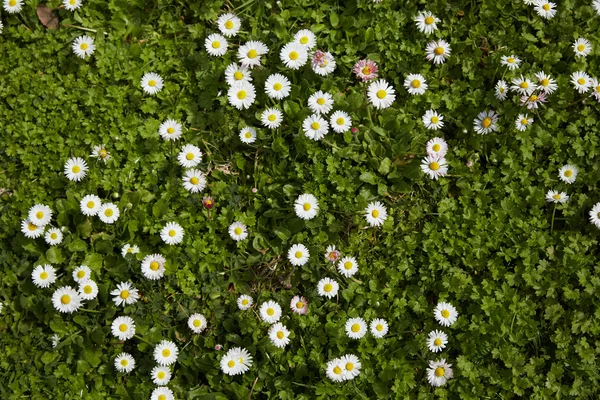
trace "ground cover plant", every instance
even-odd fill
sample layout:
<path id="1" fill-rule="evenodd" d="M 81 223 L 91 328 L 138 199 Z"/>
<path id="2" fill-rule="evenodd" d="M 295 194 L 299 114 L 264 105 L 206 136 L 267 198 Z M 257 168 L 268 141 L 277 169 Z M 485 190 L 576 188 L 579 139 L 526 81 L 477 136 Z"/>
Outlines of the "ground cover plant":
<path id="1" fill-rule="evenodd" d="M 352 398 L 598 398 L 599 335 L 598 229 L 600 222 L 597 114 L 600 91 L 598 64 L 600 3 L 596 0 L 560 2 L 508 1 L 405 2 L 387 1 L 116 1 L 56 0 L 46 3 L 4 0 L 1 31 L 0 261 L 0 397 L 5 398 L 123 399 Z"/>

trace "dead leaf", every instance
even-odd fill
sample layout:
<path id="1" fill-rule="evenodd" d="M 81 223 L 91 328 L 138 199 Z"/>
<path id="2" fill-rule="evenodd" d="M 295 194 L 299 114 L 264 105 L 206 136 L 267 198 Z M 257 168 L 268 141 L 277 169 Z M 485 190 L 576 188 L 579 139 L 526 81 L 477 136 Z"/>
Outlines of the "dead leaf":
<path id="1" fill-rule="evenodd" d="M 58 17 L 54 14 L 50 8 L 45 5 L 37 5 L 36 11 L 38 18 L 43 25 L 49 29 L 57 29 L 59 26 L 59 22 Z"/>

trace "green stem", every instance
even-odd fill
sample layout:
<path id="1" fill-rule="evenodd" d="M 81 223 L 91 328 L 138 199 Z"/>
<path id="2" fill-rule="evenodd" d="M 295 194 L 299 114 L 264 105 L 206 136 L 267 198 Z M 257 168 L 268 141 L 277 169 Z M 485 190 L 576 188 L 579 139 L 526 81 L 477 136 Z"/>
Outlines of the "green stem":
<path id="1" fill-rule="evenodd" d="M 552 217 L 551 228 L 551 234 L 553 231 L 555 217 L 555 214 L 557 206 L 557 203 L 554 203 L 554 208 Z"/>
<path id="2" fill-rule="evenodd" d="M 151 346 L 153 346 L 155 345 L 151 343 L 144 339 L 140 336 L 139 335 L 135 335 L 134 337 Z"/>

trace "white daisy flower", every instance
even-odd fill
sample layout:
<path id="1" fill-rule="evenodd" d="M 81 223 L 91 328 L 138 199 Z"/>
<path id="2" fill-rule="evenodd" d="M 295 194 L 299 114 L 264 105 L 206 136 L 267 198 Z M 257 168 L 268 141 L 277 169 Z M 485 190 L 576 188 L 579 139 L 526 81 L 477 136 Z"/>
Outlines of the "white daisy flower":
<path id="1" fill-rule="evenodd" d="M 389 327 L 388 323 L 383 319 L 379 318 L 373 320 L 370 325 L 370 331 L 373 336 L 378 339 L 382 338 L 388 333 Z"/>
<path id="2" fill-rule="evenodd" d="M 435 111 L 430 109 L 422 116 L 423 123 L 427 129 L 436 130 L 442 128 L 444 125 L 443 121 L 444 117 L 440 114 Z"/>
<path id="3" fill-rule="evenodd" d="M 225 69 L 225 77 L 226 81 L 229 85 L 233 85 L 234 83 L 245 82 L 252 82 L 252 77 L 249 70 L 245 66 L 240 66 L 236 63 L 232 63 Z"/>
<path id="4" fill-rule="evenodd" d="M 326 374 L 328 378 L 335 382 L 340 382 L 345 379 L 344 372 L 345 366 L 340 358 L 335 359 L 331 360 L 327 363 L 326 368 Z"/>
<path id="5" fill-rule="evenodd" d="M 427 375 L 428 381 L 432 386 L 437 387 L 445 385 L 446 382 L 453 377 L 453 371 L 451 367 L 451 364 L 447 364 L 443 358 L 439 361 L 435 361 L 431 360 L 429 363 L 429 367 L 427 371 Z"/>
<path id="6" fill-rule="evenodd" d="M 585 57 L 592 51 L 592 46 L 590 42 L 586 39 L 584 38 L 579 38 L 574 42 L 573 47 L 576 56 Z"/>
<path id="7" fill-rule="evenodd" d="M 329 93 L 319 90 L 310 96 L 308 100 L 308 106 L 314 114 L 321 114 L 325 115 L 329 113 L 332 108 L 334 103 L 332 95 Z"/>
<path id="8" fill-rule="evenodd" d="M 564 192 L 560 192 L 553 190 L 549 190 L 546 195 L 546 199 L 548 202 L 557 203 L 564 203 L 568 201 L 569 200 L 569 196 Z"/>
<path id="9" fill-rule="evenodd" d="M 97 215 L 101 207 L 101 200 L 98 196 L 94 195 L 85 195 L 80 202 L 80 208 L 82 213 L 87 216 L 93 216 Z"/>
<path id="10" fill-rule="evenodd" d="M 121 253 L 124 258 L 126 258 L 127 254 L 138 254 L 140 251 L 138 246 L 136 245 L 125 244 L 122 249 Z"/>
<path id="11" fill-rule="evenodd" d="M 350 116 L 345 112 L 339 110 L 331 114 L 330 120 L 330 125 L 336 133 L 343 133 L 347 131 L 351 128 L 352 124 L 352 120 Z"/>
<path id="12" fill-rule="evenodd" d="M 408 92 L 412 95 L 420 95 L 424 94 L 428 86 L 425 79 L 422 75 L 418 74 L 409 74 L 404 81 L 404 85 Z"/>
<path id="13" fill-rule="evenodd" d="M 443 326 L 447 327 L 452 325 L 456 321 L 458 314 L 455 307 L 448 303 L 441 302 L 437 304 L 434 310 L 434 315 L 436 320 Z"/>
<path id="14" fill-rule="evenodd" d="M 37 204 L 30 208 L 28 215 L 28 219 L 32 222 L 38 226 L 43 226 L 47 225 L 50 221 L 53 213 L 51 209 L 47 205 L 41 204 Z"/>
<path id="15" fill-rule="evenodd" d="M 348 257 L 348 256 L 341 259 L 338 264 L 338 271 L 343 275 L 346 277 L 350 277 L 357 273 L 358 271 L 358 264 L 355 258 L 353 257 Z"/>
<path id="16" fill-rule="evenodd" d="M 515 122 L 516 129 L 520 131 L 525 131 L 533 122 L 533 118 L 529 117 L 527 114 L 519 114 Z"/>
<path id="17" fill-rule="evenodd" d="M 474 130 L 479 134 L 487 134 L 494 131 L 498 131 L 498 127 L 496 123 L 498 120 L 498 114 L 491 110 L 489 111 L 484 111 L 478 114 L 477 118 L 474 121 Z"/>
<path id="18" fill-rule="evenodd" d="M 555 3 L 549 2 L 545 0 L 538 0 L 535 4 L 534 10 L 542 17 L 546 19 L 550 19 L 554 17 L 555 16 L 557 12 Z"/>
<path id="19" fill-rule="evenodd" d="M 246 109 L 250 107 L 255 101 L 256 97 L 256 92 L 254 86 L 250 82 L 246 81 L 243 81 L 232 84 L 228 90 L 228 98 L 229 104 L 235 107 L 240 110 Z"/>
<path id="20" fill-rule="evenodd" d="M 144 92 L 148 94 L 153 95 L 161 91 L 164 85 L 163 80 L 161 76 L 152 72 L 144 74 L 141 81 L 141 85 Z"/>
<path id="21" fill-rule="evenodd" d="M 362 365 L 359 359 L 355 355 L 351 354 L 347 354 L 340 358 L 340 361 L 343 366 L 343 380 L 352 380 L 360 374 L 360 370 Z"/>
<path id="22" fill-rule="evenodd" d="M 112 335 L 123 341 L 130 339 L 135 335 L 135 322 L 131 317 L 127 316 L 120 316 L 115 319 L 112 323 L 111 328 Z"/>
<path id="23" fill-rule="evenodd" d="M 359 339 L 365 336 L 367 332 L 367 325 L 364 319 L 359 317 L 357 318 L 349 318 L 345 324 L 345 328 L 347 336 L 352 339 Z"/>
<path id="24" fill-rule="evenodd" d="M 590 222 L 594 224 L 596 227 L 600 228 L 600 203 L 596 203 L 593 207 L 589 212 Z"/>
<path id="25" fill-rule="evenodd" d="M 20 12 L 22 8 L 23 2 L 22 0 L 4 0 L 3 5 L 4 10 L 10 14 L 16 13 Z"/>
<path id="26" fill-rule="evenodd" d="M 324 118 L 317 114 L 314 114 L 307 117 L 303 122 L 303 129 L 305 136 L 313 140 L 317 141 L 323 138 L 328 132 L 329 124 Z"/>
<path id="27" fill-rule="evenodd" d="M 175 399 L 173 391 L 169 388 L 165 386 L 161 386 L 163 387 L 159 387 L 155 388 L 151 394 L 151 396 L 150 400 L 173 400 Z"/>
<path id="28" fill-rule="evenodd" d="M 116 357 L 114 361 L 115 368 L 120 372 L 127 373 L 132 372 L 135 367 L 135 359 L 128 353 L 123 352 Z"/>
<path id="29" fill-rule="evenodd" d="M 316 37 L 314 33 L 310 30 L 306 29 L 305 29 L 298 31 L 294 36 L 294 41 L 306 47 L 307 51 L 313 49 L 316 45 Z"/>
<path id="30" fill-rule="evenodd" d="M 546 74 L 542 71 L 538 72 L 535 75 L 538 80 L 538 84 L 537 89 L 545 93 L 550 94 L 554 92 L 558 87 L 555 80 L 551 76 Z"/>
<path id="31" fill-rule="evenodd" d="M 51 228 L 46 231 L 45 235 L 45 239 L 46 243 L 52 246 L 57 245 L 61 243 L 63 239 L 63 234 L 60 229 L 56 228 Z"/>
<path id="32" fill-rule="evenodd" d="M 60 341 L 60 336 L 57 334 L 55 334 L 51 336 L 52 346 L 54 348 L 56 348 L 58 345 Z"/>
<path id="33" fill-rule="evenodd" d="M 308 310 L 308 303 L 306 299 L 304 297 L 296 295 L 292 299 L 290 303 L 290 307 L 294 313 L 298 314 L 303 315 L 307 314 Z"/>
<path id="34" fill-rule="evenodd" d="M 529 96 L 537 89 L 536 85 L 527 78 L 521 76 L 512 80 L 511 90 L 515 91 L 521 95 L 525 95 Z"/>
<path id="35" fill-rule="evenodd" d="M 559 179 L 566 183 L 571 184 L 575 181 L 578 174 L 578 169 L 576 166 L 569 164 L 562 166 L 559 171 Z"/>
<path id="36" fill-rule="evenodd" d="M 337 250 L 335 245 L 329 245 L 326 249 L 325 256 L 326 260 L 333 263 L 337 261 L 338 260 L 340 256 L 340 252 Z"/>
<path id="37" fill-rule="evenodd" d="M 185 168 L 190 168 L 194 167 L 199 164 L 202 160 L 202 155 L 203 155 L 201 151 L 198 147 L 191 144 L 187 144 L 182 147 L 181 151 L 178 155 L 178 161 L 181 166 Z"/>
<path id="38" fill-rule="evenodd" d="M 43 235 L 44 231 L 45 228 L 43 227 L 38 226 L 31 222 L 27 219 L 26 219 L 22 221 L 21 226 L 21 230 L 25 237 L 34 239 L 39 237 Z"/>
<path id="39" fill-rule="evenodd" d="M 592 6 L 598 15 L 600 15 L 600 0 L 593 0 L 592 5 Z"/>
<path id="40" fill-rule="evenodd" d="M 334 280 L 330 278 L 326 277 L 320 280 L 317 285 L 317 289 L 318 295 L 328 298 L 332 298 L 336 296 L 338 292 L 339 288 L 339 284 Z"/>
<path id="41" fill-rule="evenodd" d="M 384 80 L 380 79 L 371 83 L 368 88 L 367 95 L 371 103 L 375 108 L 380 109 L 384 109 L 390 107 L 394 101 L 396 97 L 394 88 L 390 85 Z"/>
<path id="42" fill-rule="evenodd" d="M 503 80 L 499 80 L 496 85 L 495 90 L 495 97 L 499 100 L 503 101 L 507 98 L 508 92 L 508 87 L 505 81 Z"/>
<path id="43" fill-rule="evenodd" d="M 154 384 L 162 386 L 168 384 L 170 380 L 172 375 L 170 369 L 167 367 L 160 366 L 156 366 L 152 369 L 151 374 L 151 376 Z"/>
<path id="44" fill-rule="evenodd" d="M 240 62 L 244 67 L 248 68 L 252 68 L 261 64 L 261 56 L 267 53 L 268 49 L 266 45 L 259 41 L 250 41 L 239 47 L 237 56 Z"/>
<path id="45" fill-rule="evenodd" d="M 264 322 L 271 324 L 278 322 L 281 316 L 282 312 L 281 308 L 279 304 L 273 301 L 268 301 L 262 303 L 260 307 L 260 315 Z"/>
<path id="46" fill-rule="evenodd" d="M 241 27 L 241 22 L 240 18 L 235 15 L 231 13 L 227 13 L 220 16 L 217 20 L 217 24 L 218 28 L 222 34 L 228 37 L 232 37 L 236 36 L 239 31 Z"/>
<path id="47" fill-rule="evenodd" d="M 182 125 L 178 122 L 172 119 L 167 119 L 160 125 L 159 130 L 159 135 L 165 140 L 177 140 L 182 134 Z"/>
<path id="48" fill-rule="evenodd" d="M 96 47 L 94 44 L 94 39 L 86 35 L 84 35 L 75 39 L 72 45 L 72 49 L 74 54 L 81 58 L 85 58 L 87 56 L 91 56 L 94 52 Z"/>
<path id="49" fill-rule="evenodd" d="M 82 3 L 82 1 L 80 0 L 63 0 L 63 4 L 65 9 L 69 11 L 73 11 L 81 7 Z"/>
<path id="50" fill-rule="evenodd" d="M 38 287 L 43 288 L 47 288 L 56 281 L 56 272 L 55 268 L 48 264 L 42 265 L 36 266 L 32 272 L 32 279 L 34 284 Z"/>
<path id="51" fill-rule="evenodd" d="M 437 28 L 437 23 L 441 21 L 430 12 L 424 11 L 418 14 L 414 19 L 416 23 L 419 30 L 427 35 L 433 33 Z"/>
<path id="52" fill-rule="evenodd" d="M 237 300 L 237 304 L 239 309 L 242 310 L 246 310 L 250 308 L 253 304 L 253 300 L 251 296 L 247 295 L 240 295 Z"/>
<path id="53" fill-rule="evenodd" d="M 280 100 L 290 95 L 291 88 L 291 84 L 288 78 L 281 74 L 276 73 L 270 75 L 265 82 L 265 91 L 267 95 L 271 98 Z"/>
<path id="54" fill-rule="evenodd" d="M 162 340 L 154 349 L 154 358 L 157 363 L 162 366 L 168 366 L 176 362 L 177 358 L 179 352 L 177 346 L 171 341 L 166 340 Z"/>
<path id="55" fill-rule="evenodd" d="M 116 289 L 109 293 L 113 296 L 113 301 L 116 306 L 124 305 L 130 305 L 136 303 L 139 297 L 138 290 L 132 287 L 131 282 L 122 282 L 118 284 Z"/>
<path id="56" fill-rule="evenodd" d="M 387 218 L 387 210 L 385 206 L 381 202 L 377 201 L 378 202 L 372 202 L 365 208 L 364 213 L 366 219 L 368 224 L 373 227 L 376 226 L 381 226 Z"/>
<path id="57" fill-rule="evenodd" d="M 248 371 L 253 363 L 253 359 L 246 349 L 236 347 L 231 349 L 221 358 L 220 363 L 221 369 L 225 374 L 232 375 L 242 374 Z"/>
<path id="58" fill-rule="evenodd" d="M 310 256 L 308 248 L 302 244 L 295 244 L 290 247 L 287 255 L 290 262 L 295 266 L 302 266 L 308 262 Z"/>
<path id="59" fill-rule="evenodd" d="M 181 243 L 184 237 L 184 229 L 178 224 L 174 222 L 168 222 L 163 228 L 160 233 L 161 238 L 166 244 L 171 245 L 177 244 Z"/>
<path id="60" fill-rule="evenodd" d="M 428 346 L 429 350 L 433 352 L 437 352 L 441 351 L 445 348 L 448 341 L 447 335 L 443 331 L 435 330 L 430 332 L 426 341 Z"/>
<path id="61" fill-rule="evenodd" d="M 198 334 L 205 330 L 207 326 L 207 321 L 205 317 L 201 314 L 197 313 L 191 315 L 188 319 L 188 326 L 193 332 Z"/>
<path id="62" fill-rule="evenodd" d="M 512 71 L 516 69 L 520 66 L 521 60 L 517 57 L 513 55 L 509 55 L 511 56 L 502 56 L 501 59 L 501 64 L 508 67 L 508 69 Z"/>
<path id="63" fill-rule="evenodd" d="M 442 138 L 438 137 L 431 139 L 427 142 L 426 147 L 427 154 L 431 156 L 443 157 L 447 154 L 448 148 L 446 141 Z"/>
<path id="64" fill-rule="evenodd" d="M 65 164 L 64 168 L 64 172 L 66 176 L 69 180 L 75 181 L 77 182 L 83 179 L 86 175 L 88 168 L 87 164 L 85 160 L 79 157 L 69 158 Z"/>
<path id="65" fill-rule="evenodd" d="M 202 192 L 206 186 L 207 182 L 205 175 L 199 170 L 194 169 L 190 169 L 185 172 L 182 179 L 184 188 L 188 191 L 192 193 Z"/>
<path id="66" fill-rule="evenodd" d="M 579 93 L 586 93 L 590 90 L 591 86 L 591 81 L 590 77 L 587 73 L 580 71 L 574 72 L 571 76 L 571 82 Z"/>
<path id="67" fill-rule="evenodd" d="M 72 274 L 73 279 L 78 283 L 91 279 L 91 271 L 89 267 L 85 265 L 81 265 L 75 269 Z"/>
<path id="68" fill-rule="evenodd" d="M 272 344 L 279 348 L 284 348 L 290 341 L 289 336 L 290 332 L 283 324 L 278 322 L 270 327 L 268 334 Z"/>
<path id="69" fill-rule="evenodd" d="M 336 62 L 333 56 L 330 52 L 324 52 L 318 49 L 312 56 L 311 62 L 311 66 L 314 72 L 321 76 L 325 76 L 331 73 L 335 70 L 336 66 Z"/>
<path id="70" fill-rule="evenodd" d="M 141 266 L 141 270 L 144 276 L 148 279 L 152 280 L 156 280 L 160 279 L 164 276 L 166 259 L 162 254 L 153 254 L 145 257 L 142 261 Z"/>
<path id="71" fill-rule="evenodd" d="M 111 157 L 109 152 L 108 152 L 103 144 L 99 145 L 93 146 L 92 153 L 91 155 L 90 153 L 90 157 L 92 157 L 100 159 L 106 164 L 109 159 L 110 161 Z"/>
<path id="72" fill-rule="evenodd" d="M 591 78 L 590 81 L 590 83 L 592 91 L 591 96 L 593 96 L 596 100 L 600 102 L 600 82 L 595 78 Z"/>
<path id="73" fill-rule="evenodd" d="M 451 49 L 449 43 L 443 40 L 439 40 L 437 41 L 433 41 L 428 44 L 425 51 L 426 53 L 426 59 L 429 61 L 433 61 L 434 64 L 440 64 L 445 63 L 446 59 L 450 57 Z"/>
<path id="74" fill-rule="evenodd" d="M 55 309 L 62 313 L 72 313 L 81 307 L 81 299 L 77 291 L 69 286 L 59 287 L 53 294 L 52 297 L 52 301 Z"/>
<path id="75" fill-rule="evenodd" d="M 111 224 L 118 220 L 120 213 L 119 208 L 115 204 L 111 203 L 104 203 L 100 208 L 97 214 L 101 221 L 108 224 Z"/>
<path id="76" fill-rule="evenodd" d="M 304 45 L 294 42 L 290 42 L 283 47 L 280 52 L 280 57 L 281 61 L 285 64 L 285 66 L 291 69 L 296 70 L 305 65 L 308 59 L 308 53 L 306 48 Z"/>
<path id="77" fill-rule="evenodd" d="M 309 220 L 314 218 L 317 214 L 319 209 L 318 202 L 315 196 L 311 194 L 301 194 L 296 200 L 294 206 L 295 212 L 298 217 L 305 220 Z"/>
<path id="78" fill-rule="evenodd" d="M 277 129 L 281 124 L 283 119 L 283 115 L 279 109 L 275 108 L 269 108 L 262 112 L 261 117 L 261 121 L 264 126 L 271 129 Z"/>
<path id="79" fill-rule="evenodd" d="M 83 300 L 92 300 L 96 298 L 98 294 L 98 287 L 96 283 L 90 279 L 83 281 L 79 282 L 78 292 L 80 296 Z"/>
<path id="80" fill-rule="evenodd" d="M 246 239 L 248 236 L 247 228 L 243 223 L 239 222 L 234 222 L 228 227 L 229 234 L 232 239 L 236 241 L 240 241 Z"/>
<path id="81" fill-rule="evenodd" d="M 246 126 L 240 131 L 239 135 L 240 139 L 243 143 L 250 144 L 255 142 L 256 140 L 257 134 L 256 129 L 252 127 Z"/>

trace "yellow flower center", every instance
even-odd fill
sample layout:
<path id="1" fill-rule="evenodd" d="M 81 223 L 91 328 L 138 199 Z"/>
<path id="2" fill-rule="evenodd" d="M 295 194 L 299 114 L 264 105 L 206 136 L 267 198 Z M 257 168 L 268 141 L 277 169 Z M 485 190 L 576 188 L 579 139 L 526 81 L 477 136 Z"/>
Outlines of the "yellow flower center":
<path id="1" fill-rule="evenodd" d="M 284 335 L 285 336 L 283 332 L 282 331 L 278 331 L 276 335 L 278 339 L 283 339 Z"/>
<path id="2" fill-rule="evenodd" d="M 578 84 L 582 85 L 586 83 L 586 80 L 584 78 L 580 78 L 577 80 Z"/>
<path id="3" fill-rule="evenodd" d="M 225 27 L 228 29 L 232 29 L 234 25 L 234 23 L 230 20 L 229 20 L 225 22 Z"/>
<path id="4" fill-rule="evenodd" d="M 382 331 L 384 327 L 383 326 L 382 324 L 378 324 L 376 327 L 377 332 L 378 331 Z"/>
<path id="5" fill-rule="evenodd" d="M 429 168 L 434 171 L 436 171 L 440 169 L 440 167 L 439 163 L 434 161 L 429 164 Z"/>
<path id="6" fill-rule="evenodd" d="M 545 11 L 549 11 L 550 9 L 550 5 L 546 3 L 546 5 L 545 3 L 542 7 Z"/>
<path id="7" fill-rule="evenodd" d="M 242 228 L 238 227 L 237 226 L 234 230 L 234 233 L 237 235 L 241 235 L 242 233 Z"/>
<path id="8" fill-rule="evenodd" d="M 230 360 L 227 365 L 229 366 L 227 367 L 233 368 L 235 365 L 235 361 L 231 360 Z"/>
<path id="9" fill-rule="evenodd" d="M 119 326 L 119 330 L 122 332 L 125 332 L 127 329 L 128 328 L 126 324 L 122 324 Z"/>
<path id="10" fill-rule="evenodd" d="M 344 268 L 347 270 L 351 269 L 353 267 L 353 263 L 349 261 L 346 261 L 344 264 Z"/>
<path id="11" fill-rule="evenodd" d="M 158 400 L 167 400 L 167 399 L 166 395 L 162 394 L 158 396 Z"/>
<path id="12" fill-rule="evenodd" d="M 273 89 L 277 91 L 281 90 L 282 88 L 282 84 L 278 82 L 273 85 Z"/>
<path id="13" fill-rule="evenodd" d="M 503 86 L 499 88 L 499 92 L 502 93 L 506 92 L 505 91 L 505 89 Z"/>
<path id="14" fill-rule="evenodd" d="M 190 177 L 190 181 L 193 185 L 197 185 L 199 183 L 199 179 L 196 177 L 192 177 L 191 179 Z"/>
<path id="15" fill-rule="evenodd" d="M 431 116 L 431 121 L 434 125 L 435 124 L 439 122 L 439 118 L 437 116 L 433 116 L 432 118 Z"/>
<path id="16" fill-rule="evenodd" d="M 241 303 L 245 306 L 248 305 L 249 301 L 247 299 L 243 299 Z"/>
<path id="17" fill-rule="evenodd" d="M 186 159 L 189 160 L 193 160 L 194 158 L 194 154 L 192 153 L 187 153 L 186 155 Z"/>
<path id="18" fill-rule="evenodd" d="M 297 52 L 293 51 L 289 53 L 289 58 L 292 60 L 297 60 L 299 56 Z"/>
<path id="19" fill-rule="evenodd" d="M 248 138 L 248 139 L 252 137 L 252 133 L 248 131 L 249 132 L 246 132 L 244 136 L 246 137 L 244 138 Z"/>
<path id="20" fill-rule="evenodd" d="M 557 200 L 558 200 L 562 197 L 561 196 L 560 194 L 557 194 L 553 195 L 553 198 Z"/>
<path id="21" fill-rule="evenodd" d="M 77 277 L 80 279 L 84 278 L 85 274 L 85 271 L 81 270 L 79 272 L 78 270 Z"/>
<path id="22" fill-rule="evenodd" d="M 600 93 L 600 85 L 597 85 L 595 89 L 597 93 Z"/>
<path id="23" fill-rule="evenodd" d="M 332 291 L 333 287 L 331 284 L 328 283 L 324 285 L 324 291 L 327 292 L 328 292 Z"/>
<path id="24" fill-rule="evenodd" d="M 69 295 L 65 294 L 66 295 L 62 295 L 60 299 L 61 303 L 65 305 L 70 303 L 71 299 Z"/>
<path id="25" fill-rule="evenodd" d="M 536 101 L 538 100 L 538 96 L 534 94 L 530 96 L 529 101 L 531 102 Z"/>
<path id="26" fill-rule="evenodd" d="M 379 90 L 378 92 L 377 90 L 376 96 L 380 99 L 382 99 L 386 97 L 387 93 L 385 90 Z"/>
<path id="27" fill-rule="evenodd" d="M 521 82 L 519 86 L 524 89 L 528 88 L 528 83 L 526 81 L 522 81 L 524 82 Z"/>
<path id="28" fill-rule="evenodd" d="M 510 58 L 507 58 L 507 62 L 510 64 L 514 63 L 515 61 L 516 60 L 512 57 L 508 57 Z"/>
<path id="29" fill-rule="evenodd" d="M 152 87 L 156 86 L 157 82 L 154 80 L 149 80 L 148 85 L 148 86 Z"/>
<path id="30" fill-rule="evenodd" d="M 34 231 L 38 229 L 37 225 L 34 224 L 30 222 L 28 224 L 28 229 L 32 231 Z"/>
<path id="31" fill-rule="evenodd" d="M 316 130 L 320 128 L 320 124 L 318 122 L 314 122 L 311 124 L 311 128 L 314 130 Z"/>
<path id="32" fill-rule="evenodd" d="M 221 45 L 219 41 L 213 41 L 212 43 L 212 47 L 215 49 L 217 49 L 221 47 Z"/>
<path id="33" fill-rule="evenodd" d="M 351 327 L 351 331 L 356 333 L 357 332 L 360 330 L 360 325 L 358 324 L 353 324 Z"/>
<path id="34" fill-rule="evenodd" d="M 439 347 L 440 345 L 441 347 L 442 342 L 443 341 L 439 338 L 436 338 L 434 341 L 434 345 Z"/>
<path id="35" fill-rule="evenodd" d="M 158 379 L 162 379 L 161 380 L 165 378 L 165 374 L 166 375 L 164 371 L 159 371 L 157 374 Z"/>
<path id="36" fill-rule="evenodd" d="M 377 218 L 379 215 L 379 211 L 377 210 L 372 210 L 371 214 L 373 218 Z"/>
<path id="37" fill-rule="evenodd" d="M 545 78 L 541 80 L 540 84 L 545 87 L 549 85 L 549 83 L 550 83 L 548 78 Z"/>
<path id="38" fill-rule="evenodd" d="M 239 80 L 243 79 L 243 75 L 244 76 L 242 72 L 238 71 L 236 71 L 233 75 L 233 76 L 235 80 Z"/>
<path id="39" fill-rule="evenodd" d="M 40 278 L 43 280 L 44 280 L 48 278 L 48 273 L 44 271 L 40 274 Z"/>
<path id="40" fill-rule="evenodd" d="M 437 55 L 441 55 L 444 54 L 444 49 L 440 46 L 439 46 L 434 49 L 434 53 Z"/>
<path id="41" fill-rule="evenodd" d="M 104 216 L 111 217 L 113 214 L 113 210 L 109 208 L 107 209 L 106 209 L 104 213 L 106 215 Z"/>
<path id="42" fill-rule="evenodd" d="M 434 23 L 434 18 L 431 16 L 429 16 L 425 18 L 425 21 L 424 19 L 425 24 L 430 25 L 433 23 Z"/>
<path id="43" fill-rule="evenodd" d="M 346 122 L 345 121 L 344 119 L 340 117 L 340 119 L 339 117 L 336 121 L 336 122 L 338 125 L 342 125 Z"/>
<path id="44" fill-rule="evenodd" d="M 73 173 L 77 173 L 80 172 L 81 168 L 78 166 L 76 165 L 72 167 L 72 171 Z"/>
<path id="45" fill-rule="evenodd" d="M 304 307 L 304 303 L 300 301 L 298 302 L 297 302 L 295 306 L 296 306 L 297 309 L 302 309 Z"/>
<path id="46" fill-rule="evenodd" d="M 301 251 L 297 251 L 295 254 L 296 259 L 297 258 L 301 258 L 303 254 Z"/>
<path id="47" fill-rule="evenodd" d="M 444 376 L 445 370 L 444 372 L 444 368 L 440 367 L 437 367 L 435 370 L 435 375 L 436 377 L 440 377 Z"/>
<path id="48" fill-rule="evenodd" d="M 445 309 L 441 311 L 441 315 L 445 318 L 448 318 L 450 316 L 450 312 L 447 310 Z"/>
<path id="49" fill-rule="evenodd" d="M 196 327 L 200 327 L 201 325 L 201 321 L 198 319 L 197 319 L 193 321 L 193 326 Z"/>
<path id="50" fill-rule="evenodd" d="M 121 366 L 126 367 L 128 364 L 128 360 L 126 359 L 122 359 L 120 362 Z"/>
<path id="51" fill-rule="evenodd" d="M 584 44 L 580 44 L 577 46 L 577 50 L 581 52 L 585 49 L 585 48 Z"/>
<path id="52" fill-rule="evenodd" d="M 54 231 L 53 233 L 51 233 L 50 237 L 52 240 L 56 240 L 58 236 Z"/>
<path id="53" fill-rule="evenodd" d="M 162 356 L 165 357 L 169 357 L 171 353 L 169 349 L 164 349 L 162 352 Z"/>
<path id="54" fill-rule="evenodd" d="M 337 367 L 334 367 L 333 372 L 337 375 L 341 374 L 342 372 L 341 368 L 339 366 L 335 366 Z"/>
<path id="55" fill-rule="evenodd" d="M 176 235 L 176 231 L 172 229 L 172 230 L 169 231 L 168 234 L 170 237 L 174 237 Z"/>
<path id="56" fill-rule="evenodd" d="M 247 56 L 248 58 L 252 59 L 256 58 L 258 54 L 256 50 L 254 49 L 252 49 L 248 51 Z"/>
<path id="57" fill-rule="evenodd" d="M 130 294 L 131 293 L 127 290 L 123 290 L 122 292 L 121 290 L 120 296 L 122 299 L 126 299 L 129 298 Z"/>
<path id="58" fill-rule="evenodd" d="M 483 119 L 482 124 L 483 128 L 487 128 L 486 129 L 492 124 L 492 119 L 489 117 L 487 117 Z"/>
<path id="59" fill-rule="evenodd" d="M 245 99 L 247 95 L 246 91 L 242 90 L 237 93 L 237 98 L 241 100 Z"/>
<path id="60" fill-rule="evenodd" d="M 91 294 L 92 292 L 92 287 L 90 285 L 86 285 L 83 290 L 85 294 Z"/>
<path id="61" fill-rule="evenodd" d="M 88 44 L 86 43 L 81 43 L 80 48 L 80 49 L 85 51 L 86 50 L 88 49 Z"/>
<path id="62" fill-rule="evenodd" d="M 275 114 L 271 114 L 268 116 L 268 120 L 272 122 L 276 120 L 276 118 L 277 118 Z"/>
<path id="63" fill-rule="evenodd" d="M 307 44 L 309 42 L 309 38 L 306 36 L 304 36 L 300 39 L 300 43 L 303 44 Z"/>
<path id="64" fill-rule="evenodd" d="M 421 86 L 421 82 L 417 79 L 415 79 L 411 82 L 411 86 L 414 88 L 419 88 Z"/>
<path id="65" fill-rule="evenodd" d="M 564 172 L 564 176 L 567 177 L 571 177 L 573 173 L 573 171 L 571 170 L 567 170 Z"/>
<path id="66" fill-rule="evenodd" d="M 266 315 L 273 316 L 275 312 L 273 308 L 268 308 L 266 312 L 268 314 Z"/>
<path id="67" fill-rule="evenodd" d="M 370 75 L 371 71 L 370 67 L 368 66 L 367 66 L 363 68 L 361 72 L 362 72 L 362 74 L 366 75 Z"/>
<path id="68" fill-rule="evenodd" d="M 441 145 L 437 143 L 433 145 L 432 148 L 433 151 L 437 152 L 441 150 Z"/>
<path id="69" fill-rule="evenodd" d="M 69 0 L 69 4 L 73 6 L 76 5 L 77 1 L 75 0 Z"/>
<path id="70" fill-rule="evenodd" d="M 350 371 L 354 369 L 354 364 L 350 362 L 348 362 L 345 367 L 346 369 L 346 370 Z"/>
<path id="71" fill-rule="evenodd" d="M 173 134 L 175 131 L 176 130 L 172 127 L 168 127 L 167 129 L 167 133 L 169 134 Z"/>
<path id="72" fill-rule="evenodd" d="M 42 219 L 44 217 L 44 213 L 42 211 L 38 211 L 35 216 L 36 216 L 37 219 Z"/>
<path id="73" fill-rule="evenodd" d="M 154 271 L 158 270 L 160 265 L 159 264 L 157 261 L 152 261 L 150 264 L 150 269 Z"/>
<path id="74" fill-rule="evenodd" d="M 309 203 L 304 203 L 303 207 L 304 211 L 307 211 L 311 209 L 311 204 Z"/>
<path id="75" fill-rule="evenodd" d="M 521 121 L 521 124 L 524 125 L 528 125 L 528 123 L 529 123 L 527 119 L 523 118 Z"/>

